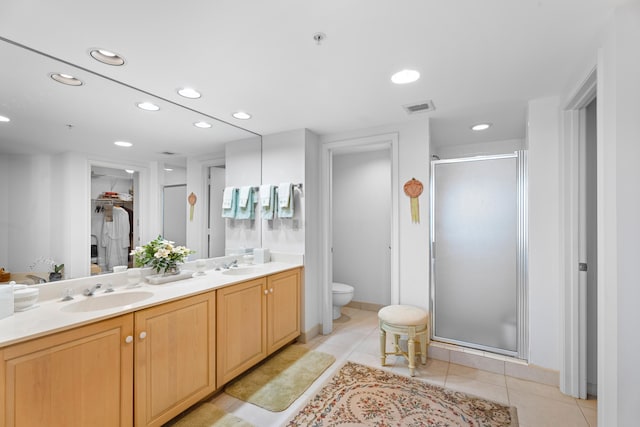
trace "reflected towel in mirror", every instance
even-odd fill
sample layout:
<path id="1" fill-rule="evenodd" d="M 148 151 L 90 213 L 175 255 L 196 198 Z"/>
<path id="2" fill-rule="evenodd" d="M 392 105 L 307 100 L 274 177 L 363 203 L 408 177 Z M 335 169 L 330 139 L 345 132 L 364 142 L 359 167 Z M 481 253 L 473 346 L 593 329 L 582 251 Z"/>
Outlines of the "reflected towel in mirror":
<path id="1" fill-rule="evenodd" d="M 222 211 L 222 218 L 235 218 L 237 209 L 238 197 L 238 189 L 234 187 L 226 187 L 223 192 Z"/>

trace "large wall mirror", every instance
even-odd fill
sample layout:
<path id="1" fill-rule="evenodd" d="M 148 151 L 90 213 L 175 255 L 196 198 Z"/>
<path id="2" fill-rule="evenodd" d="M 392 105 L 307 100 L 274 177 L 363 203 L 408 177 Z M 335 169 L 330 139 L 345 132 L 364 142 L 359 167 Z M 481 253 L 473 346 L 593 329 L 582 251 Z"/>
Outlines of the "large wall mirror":
<path id="1" fill-rule="evenodd" d="M 136 213 L 132 225 L 132 246 L 154 238 L 169 226 L 179 230 L 186 228 L 186 244 L 194 245 L 199 257 L 219 256 L 220 241 L 210 237 L 212 218 L 219 209 L 211 198 L 214 190 L 210 190 L 209 174 L 215 167 L 217 187 L 224 186 L 226 159 L 233 164 L 254 164 L 245 179 L 252 185 L 260 185 L 261 136 L 217 119 L 206 113 L 127 85 L 87 68 L 83 68 L 0 36 L 0 56 L 5 64 L 0 82 L 0 115 L 11 121 L 0 122 L 0 267 L 15 273 L 40 273 L 46 280 L 47 258 L 65 264 L 65 278 L 76 278 L 91 274 L 93 261 L 100 257 L 93 250 L 98 231 L 91 216 L 109 203 L 106 199 L 114 194 L 129 194 Z M 185 224 L 164 224 L 164 190 L 178 186 L 197 195 L 197 214 L 190 220 L 188 201 L 174 198 L 167 201 Z M 112 191 L 107 188 L 115 179 L 111 175 L 126 174 L 130 171 L 133 184 Z M 78 86 L 61 84 L 50 77 L 54 73 L 73 75 L 83 83 Z M 150 102 L 159 107 L 159 111 L 148 111 L 137 107 L 140 102 Z M 114 145 L 115 141 L 131 142 L 133 146 L 127 148 Z M 236 142 L 244 148 L 240 150 L 228 150 Z M 209 123 L 209 128 L 193 126 L 199 122 Z M 243 157 L 242 162 L 228 157 L 235 154 Z M 260 246 L 260 241 L 254 239 L 249 245 Z M 96 193 L 92 188 L 98 183 L 101 188 Z M 107 265 L 100 272 L 110 271 Z"/>

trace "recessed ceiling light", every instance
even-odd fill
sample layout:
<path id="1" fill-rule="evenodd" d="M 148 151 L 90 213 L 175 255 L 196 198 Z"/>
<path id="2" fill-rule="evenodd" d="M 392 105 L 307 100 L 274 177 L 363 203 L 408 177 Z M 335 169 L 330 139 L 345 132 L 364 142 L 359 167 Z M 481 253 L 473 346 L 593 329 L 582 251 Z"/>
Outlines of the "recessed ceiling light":
<path id="1" fill-rule="evenodd" d="M 171 168 L 164 168 L 165 171 L 170 172 L 174 170 Z"/>
<path id="2" fill-rule="evenodd" d="M 122 66 L 125 62 L 124 58 L 117 54 L 108 50 L 102 49 L 94 49 L 89 52 L 91 56 L 98 61 L 108 65 L 117 66 Z"/>
<path id="3" fill-rule="evenodd" d="M 192 99 L 196 99 L 201 97 L 200 93 L 194 89 L 190 88 L 182 88 L 178 90 L 178 94 L 179 94 L 184 97 Z"/>
<path id="4" fill-rule="evenodd" d="M 489 123 L 480 123 L 475 125 L 474 125 L 470 128 L 474 131 L 482 131 L 487 129 L 491 127 L 491 124 Z"/>
<path id="5" fill-rule="evenodd" d="M 420 73 L 416 70 L 404 69 L 392 75 L 391 81 L 396 84 L 405 84 L 417 81 L 420 77 Z"/>
<path id="6" fill-rule="evenodd" d="M 73 86 L 80 86 L 84 83 L 82 81 L 71 75 L 62 73 L 51 73 L 50 76 L 52 79 L 60 83 Z"/>
<path id="7" fill-rule="evenodd" d="M 200 122 L 195 122 L 194 125 L 195 126 L 199 128 L 210 128 L 213 126 L 209 123 L 204 121 L 198 121 Z"/>
<path id="8" fill-rule="evenodd" d="M 240 111 L 233 113 L 232 116 L 237 119 L 244 120 L 250 119 L 252 117 L 251 115 L 247 113 L 242 111 Z"/>
<path id="9" fill-rule="evenodd" d="M 10 120 L 10 118 L 4 116 L 0 116 L 0 122 L 9 122 Z"/>
<path id="10" fill-rule="evenodd" d="M 129 142 L 123 141 L 115 141 L 114 144 L 121 147 L 131 147 L 133 144 Z"/>
<path id="11" fill-rule="evenodd" d="M 130 174 L 132 174 L 136 171 L 129 169 L 125 169 L 126 172 Z"/>
<path id="12" fill-rule="evenodd" d="M 150 102 L 141 102 L 137 104 L 138 109 L 139 108 L 148 111 L 157 111 L 161 108 L 158 106 Z"/>

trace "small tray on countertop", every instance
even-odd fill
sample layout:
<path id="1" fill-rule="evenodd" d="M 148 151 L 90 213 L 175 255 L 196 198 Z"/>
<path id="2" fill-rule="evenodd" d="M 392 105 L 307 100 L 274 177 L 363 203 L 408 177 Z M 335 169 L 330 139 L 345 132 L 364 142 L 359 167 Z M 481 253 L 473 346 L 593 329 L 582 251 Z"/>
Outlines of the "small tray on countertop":
<path id="1" fill-rule="evenodd" d="M 144 278 L 150 284 L 154 285 L 158 285 L 170 282 L 177 281 L 185 279 L 192 278 L 194 271 L 188 270 L 181 270 L 179 273 L 166 275 L 167 274 L 161 274 L 151 275 Z"/>

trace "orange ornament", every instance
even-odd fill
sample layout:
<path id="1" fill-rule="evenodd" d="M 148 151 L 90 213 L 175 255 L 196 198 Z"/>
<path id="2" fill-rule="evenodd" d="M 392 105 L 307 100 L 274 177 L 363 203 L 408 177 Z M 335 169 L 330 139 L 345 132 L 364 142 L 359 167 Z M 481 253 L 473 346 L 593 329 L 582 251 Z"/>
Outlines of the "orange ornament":
<path id="1" fill-rule="evenodd" d="M 423 190 L 423 184 L 419 181 L 413 178 L 404 184 L 404 191 L 407 196 L 410 197 L 411 207 L 411 215 L 413 223 L 419 223 L 419 204 L 418 197 L 422 194 Z"/>

